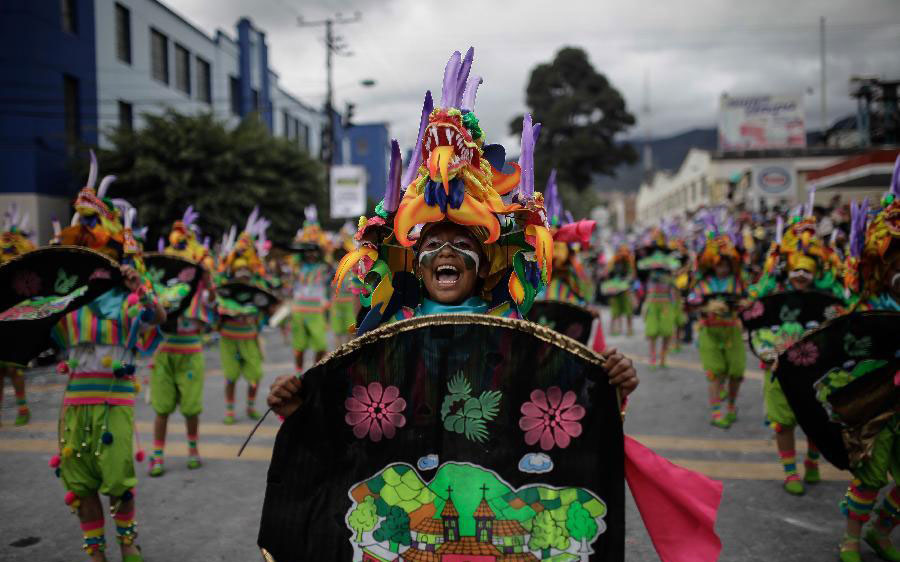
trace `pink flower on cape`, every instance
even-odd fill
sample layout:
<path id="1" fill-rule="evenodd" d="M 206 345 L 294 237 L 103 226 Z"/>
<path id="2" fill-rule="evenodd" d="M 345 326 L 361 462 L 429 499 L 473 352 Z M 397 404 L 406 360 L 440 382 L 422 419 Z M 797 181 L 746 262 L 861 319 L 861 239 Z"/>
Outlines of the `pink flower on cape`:
<path id="1" fill-rule="evenodd" d="M 13 281 L 13 287 L 17 294 L 23 297 L 30 297 L 40 292 L 41 288 L 41 279 L 37 274 L 31 271 L 20 271 L 15 277 Z"/>
<path id="2" fill-rule="evenodd" d="M 552 449 L 554 445 L 561 448 L 568 447 L 572 439 L 581 435 L 583 426 L 577 421 L 584 417 L 586 412 L 584 408 L 576 403 L 576 396 L 574 392 L 568 390 L 564 395 L 559 387 L 555 386 L 547 389 L 546 394 L 543 390 L 535 389 L 530 396 L 531 400 L 523 404 L 520 409 L 523 416 L 519 422 L 519 426 L 525 433 L 525 443 L 531 445 L 540 442 L 541 448 L 546 451 Z"/>
<path id="3" fill-rule="evenodd" d="M 196 273 L 196 269 L 192 267 L 186 267 L 181 270 L 178 275 L 178 280 L 185 283 L 190 283 L 195 277 Z"/>
<path id="4" fill-rule="evenodd" d="M 358 385 L 353 388 L 351 397 L 345 400 L 346 415 L 345 422 L 352 427 L 354 436 L 362 440 L 367 434 L 371 441 L 378 442 L 384 437 L 390 439 L 396 435 L 396 429 L 405 425 L 406 421 L 401 412 L 406 408 L 406 402 L 399 394 L 399 389 L 395 386 L 390 386 L 383 388 L 379 382 L 371 382 L 366 386 Z"/>
<path id="5" fill-rule="evenodd" d="M 814 364 L 818 358 L 818 350 L 815 344 L 812 342 L 807 341 L 794 345 L 788 350 L 787 357 L 790 362 L 796 365 L 803 366 L 809 366 Z"/>
<path id="6" fill-rule="evenodd" d="M 751 320 L 759 317 L 763 315 L 764 309 L 764 304 L 760 301 L 755 301 L 752 306 L 747 309 L 743 311 L 743 318 L 746 320 Z"/>

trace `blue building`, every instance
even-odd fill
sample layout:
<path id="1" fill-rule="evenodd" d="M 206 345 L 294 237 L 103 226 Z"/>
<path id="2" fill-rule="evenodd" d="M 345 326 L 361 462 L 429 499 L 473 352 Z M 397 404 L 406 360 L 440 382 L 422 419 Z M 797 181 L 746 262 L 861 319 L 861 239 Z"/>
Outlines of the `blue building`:
<path id="1" fill-rule="evenodd" d="M 383 123 L 369 123 L 337 128 L 335 138 L 336 153 L 334 163 L 338 165 L 347 163 L 362 166 L 367 170 L 367 198 L 376 203 L 382 199 L 387 181 L 388 167 L 390 152 L 390 142 L 387 125 Z"/>
<path id="2" fill-rule="evenodd" d="M 71 200 L 85 181 L 70 174 L 71 159 L 86 157 L 75 150 L 81 144 L 107 146 L 109 132 L 117 127 L 141 128 L 144 114 L 160 114 L 170 107 L 182 113 L 209 113 L 233 126 L 250 113 L 258 113 L 273 134 L 290 139 L 314 157 L 320 154 L 324 114 L 280 86 L 278 74 L 270 67 L 266 34 L 245 17 L 239 20 L 232 35 L 220 29 L 211 36 L 156 0 L 64 0 L 54 1 L 6 0 L 0 4 L 0 45 L 7 56 L 0 60 L 0 69 L 6 77 L 0 102 L 0 132 L 4 149 L 0 153 L 0 171 L 5 179 L 0 190 L 0 210 L 13 201 L 30 214 L 41 243 L 49 238 L 51 217 L 69 217 Z M 387 132 L 385 125 L 361 125 L 336 132 L 336 139 L 350 139 L 351 162 L 366 165 L 370 179 L 369 193 L 380 200 L 386 178 Z"/>

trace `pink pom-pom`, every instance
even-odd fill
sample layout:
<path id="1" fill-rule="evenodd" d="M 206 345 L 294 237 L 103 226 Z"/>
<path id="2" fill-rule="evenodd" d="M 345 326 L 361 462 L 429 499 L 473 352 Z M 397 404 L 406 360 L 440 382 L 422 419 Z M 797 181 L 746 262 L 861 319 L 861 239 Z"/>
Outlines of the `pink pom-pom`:
<path id="1" fill-rule="evenodd" d="M 58 373 L 62 375 L 68 374 L 69 370 L 69 366 L 67 362 L 65 361 L 61 361 L 57 364 L 56 368 L 57 372 Z"/>
<path id="2" fill-rule="evenodd" d="M 77 498 L 77 497 L 74 492 L 68 490 L 64 497 L 64 501 L 66 505 L 71 505 Z"/>
<path id="3" fill-rule="evenodd" d="M 133 292 L 129 294 L 127 298 L 127 302 L 129 306 L 134 306 L 139 302 L 139 298 L 137 294 Z"/>
<path id="4" fill-rule="evenodd" d="M 135 456 L 135 460 L 140 463 L 144 461 L 145 457 L 145 452 L 143 449 L 139 449 L 136 453 Z"/>
<path id="5" fill-rule="evenodd" d="M 61 460 L 59 455 L 53 455 L 50 459 L 48 465 L 49 463 L 49 467 L 54 468 L 54 469 L 59 467 L 61 463 Z"/>

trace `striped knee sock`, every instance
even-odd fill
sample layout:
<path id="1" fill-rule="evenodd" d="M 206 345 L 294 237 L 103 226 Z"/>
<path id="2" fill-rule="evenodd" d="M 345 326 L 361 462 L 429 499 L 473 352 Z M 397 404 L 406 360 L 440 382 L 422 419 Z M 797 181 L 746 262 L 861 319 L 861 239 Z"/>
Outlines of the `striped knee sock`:
<path id="1" fill-rule="evenodd" d="M 27 402 L 24 390 L 21 393 L 17 392 L 15 394 L 16 402 L 18 409 L 18 415 L 24 415 L 29 413 L 29 409 L 27 405 Z"/>
<path id="2" fill-rule="evenodd" d="M 154 440 L 154 449 L 150 460 L 152 464 L 163 464 L 164 454 L 165 440 Z"/>
<path id="3" fill-rule="evenodd" d="M 786 480 L 798 478 L 796 462 L 796 455 L 794 450 L 790 450 L 788 451 L 779 451 L 778 453 L 784 469 Z"/>
<path id="4" fill-rule="evenodd" d="M 813 469 L 818 469 L 820 454 L 817 448 L 812 443 L 808 443 L 808 448 L 806 458 L 804 461 L 805 468 L 808 470 Z"/>
<path id="5" fill-rule="evenodd" d="M 136 523 L 134 519 L 135 513 L 134 507 L 128 512 L 119 512 L 114 515 L 115 525 L 116 523 L 117 539 L 121 545 L 132 545 L 137 535 L 136 530 Z"/>
<path id="6" fill-rule="evenodd" d="M 886 528 L 891 529 L 897 524 L 900 514 L 900 490 L 895 483 L 889 493 L 885 495 L 878 512 L 878 520 L 879 526 Z"/>
<path id="7" fill-rule="evenodd" d="M 92 555 L 96 553 L 105 551 L 104 520 L 102 517 L 100 519 L 90 522 L 80 522 L 83 535 L 83 549 L 88 555 Z"/>
<path id="8" fill-rule="evenodd" d="M 717 420 L 723 417 L 722 407 L 722 403 L 717 401 L 712 403 L 711 402 L 712 419 Z"/>
<path id="9" fill-rule="evenodd" d="M 235 413 L 234 400 L 230 400 L 226 399 L 226 416 L 229 416 L 234 417 Z"/>
<path id="10" fill-rule="evenodd" d="M 194 434 L 194 435 L 187 434 L 189 452 L 192 451 L 196 451 L 197 447 L 198 435 Z"/>
<path id="11" fill-rule="evenodd" d="M 869 488 L 863 485 L 860 480 L 854 479 L 848 488 L 844 498 L 840 505 L 842 512 L 849 518 L 858 521 L 865 522 L 869 520 L 870 514 L 874 507 L 877 498 L 878 490 Z"/>

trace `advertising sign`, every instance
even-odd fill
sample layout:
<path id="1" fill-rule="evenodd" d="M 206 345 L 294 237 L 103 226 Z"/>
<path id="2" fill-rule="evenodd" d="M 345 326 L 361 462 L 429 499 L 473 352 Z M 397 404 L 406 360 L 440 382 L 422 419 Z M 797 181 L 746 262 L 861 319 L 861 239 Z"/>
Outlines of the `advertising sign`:
<path id="1" fill-rule="evenodd" d="M 796 196 L 797 175 L 795 166 L 789 163 L 768 163 L 752 166 L 752 175 L 753 189 L 758 197 L 770 199 L 783 199 L 794 200 Z"/>
<path id="2" fill-rule="evenodd" d="M 782 148 L 802 148 L 806 146 L 803 101 L 802 95 L 784 95 L 730 96 L 723 94 L 720 100 L 719 122 L 718 126 L 719 150 L 725 151 Z"/>
<path id="3" fill-rule="evenodd" d="M 331 167 L 330 196 L 330 218 L 357 218 L 366 212 L 366 174 L 364 166 L 342 165 Z"/>

